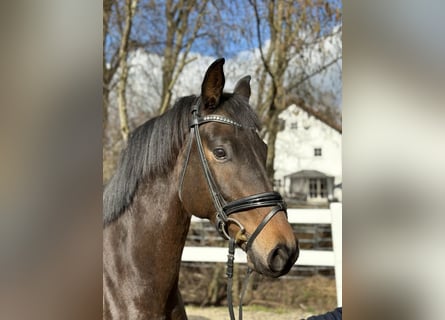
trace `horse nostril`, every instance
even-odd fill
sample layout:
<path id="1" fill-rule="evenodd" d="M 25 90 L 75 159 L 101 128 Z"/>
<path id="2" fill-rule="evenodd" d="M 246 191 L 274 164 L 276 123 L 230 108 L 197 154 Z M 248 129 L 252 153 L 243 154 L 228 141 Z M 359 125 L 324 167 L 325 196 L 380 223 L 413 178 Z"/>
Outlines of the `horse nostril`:
<path id="1" fill-rule="evenodd" d="M 288 268 L 289 258 L 290 258 L 286 246 L 282 245 L 278 245 L 269 255 L 268 262 L 270 270 L 274 272 L 281 272 Z"/>

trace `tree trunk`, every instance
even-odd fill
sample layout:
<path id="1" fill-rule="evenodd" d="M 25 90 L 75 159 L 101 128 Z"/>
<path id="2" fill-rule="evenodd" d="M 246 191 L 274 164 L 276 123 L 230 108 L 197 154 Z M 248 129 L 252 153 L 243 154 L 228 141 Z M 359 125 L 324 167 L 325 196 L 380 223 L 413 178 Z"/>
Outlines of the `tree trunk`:
<path id="1" fill-rule="evenodd" d="M 132 20 L 134 16 L 138 2 L 138 0 L 126 0 L 125 6 L 126 8 L 125 24 L 124 29 L 121 40 L 119 51 L 119 57 L 120 75 L 118 83 L 118 104 L 120 124 L 120 129 L 123 140 L 126 142 L 128 138 L 129 131 L 128 118 L 127 105 L 126 94 L 126 90 L 128 75 L 128 66 L 127 62 L 128 54 L 128 47 L 132 26 Z"/>
<path id="2" fill-rule="evenodd" d="M 274 177 L 274 170 L 275 148 L 275 144 L 277 136 L 279 129 L 279 116 L 278 118 L 279 112 L 274 108 L 269 111 L 269 117 L 267 127 L 267 141 L 268 149 L 267 153 L 266 170 L 269 180 L 273 185 Z"/>
<path id="3" fill-rule="evenodd" d="M 104 0 L 103 3 L 103 55 L 102 59 L 103 67 L 103 86 L 102 84 L 103 90 L 102 119 L 102 135 L 104 140 L 107 128 L 108 118 L 109 90 L 108 88 L 110 80 L 109 72 L 111 72 L 107 70 L 106 63 L 106 53 L 107 51 L 105 47 L 106 43 L 106 38 L 108 34 L 109 30 L 109 21 L 111 14 L 114 1 L 110 0 Z"/>
<path id="4" fill-rule="evenodd" d="M 109 95 L 109 91 L 107 88 L 103 88 L 103 95 L 102 114 L 102 134 L 104 140 L 107 129 L 108 119 L 108 115 Z"/>
<path id="5" fill-rule="evenodd" d="M 128 68 L 126 62 L 121 64 L 121 73 L 118 85 L 118 105 L 120 124 L 120 131 L 123 139 L 126 143 L 128 138 L 129 133 L 128 118 L 127 106 L 126 93 L 126 89 L 128 74 Z"/>

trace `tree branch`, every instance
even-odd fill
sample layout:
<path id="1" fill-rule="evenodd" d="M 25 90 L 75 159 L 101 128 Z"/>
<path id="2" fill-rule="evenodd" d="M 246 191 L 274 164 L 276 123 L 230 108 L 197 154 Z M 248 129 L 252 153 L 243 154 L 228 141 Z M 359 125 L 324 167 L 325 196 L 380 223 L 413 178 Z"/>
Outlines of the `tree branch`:
<path id="1" fill-rule="evenodd" d="M 342 55 L 340 55 L 328 63 L 324 65 L 312 73 L 305 76 L 301 78 L 298 82 L 291 85 L 288 89 L 300 87 L 299 86 L 311 78 L 320 73 L 324 71 L 342 59 Z"/>

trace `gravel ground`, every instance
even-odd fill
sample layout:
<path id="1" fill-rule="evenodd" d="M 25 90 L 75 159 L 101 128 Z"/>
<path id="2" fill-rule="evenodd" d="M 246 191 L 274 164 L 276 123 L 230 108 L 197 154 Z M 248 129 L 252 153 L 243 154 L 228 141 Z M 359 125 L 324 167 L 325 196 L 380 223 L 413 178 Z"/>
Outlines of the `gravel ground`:
<path id="1" fill-rule="evenodd" d="M 267 309 L 263 310 L 259 308 L 247 306 L 243 308 L 243 319 L 250 320 L 296 320 L 305 319 L 313 314 L 297 309 L 292 310 L 286 309 L 277 309 L 279 310 Z M 203 308 L 190 306 L 186 306 L 186 310 L 189 320 L 229 320 L 229 315 L 227 307 L 207 307 Z M 236 306 L 235 313 L 236 318 L 238 318 L 238 310 Z"/>

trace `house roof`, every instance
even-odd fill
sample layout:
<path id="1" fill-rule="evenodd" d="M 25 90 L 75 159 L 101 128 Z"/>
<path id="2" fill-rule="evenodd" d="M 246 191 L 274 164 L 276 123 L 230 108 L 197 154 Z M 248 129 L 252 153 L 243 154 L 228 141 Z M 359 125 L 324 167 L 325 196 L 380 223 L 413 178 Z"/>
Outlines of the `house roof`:
<path id="1" fill-rule="evenodd" d="M 341 134 L 342 134 L 342 126 L 338 124 L 331 119 L 324 113 L 322 111 L 316 110 L 315 110 L 307 105 L 304 101 L 304 100 L 300 98 L 295 95 L 290 94 L 287 98 L 287 105 L 294 104 L 306 112 L 327 125 Z"/>
<path id="2" fill-rule="evenodd" d="M 326 175 L 325 173 L 315 170 L 302 170 L 288 175 L 283 176 L 285 177 L 283 178 L 332 178 L 333 176 Z"/>

